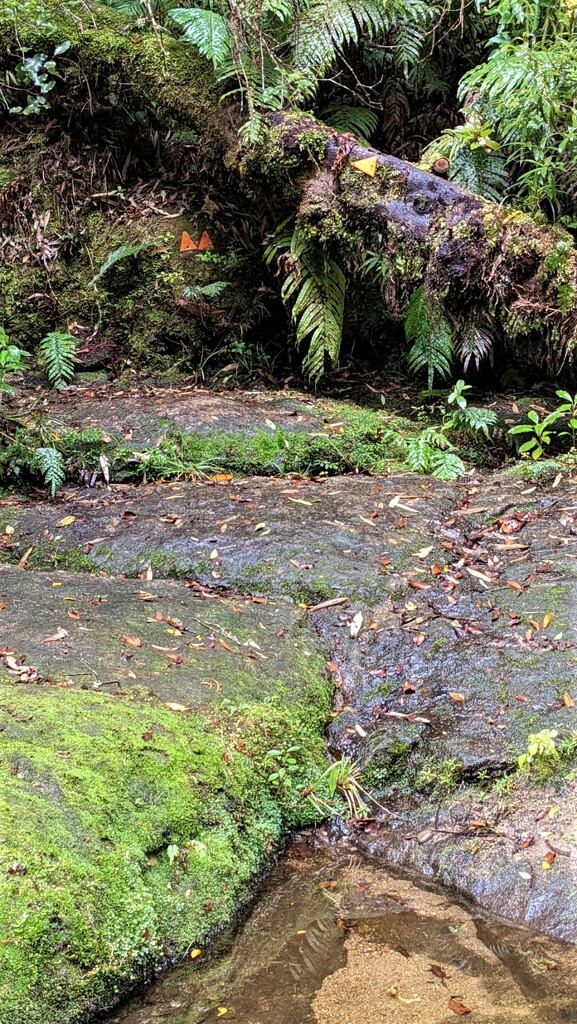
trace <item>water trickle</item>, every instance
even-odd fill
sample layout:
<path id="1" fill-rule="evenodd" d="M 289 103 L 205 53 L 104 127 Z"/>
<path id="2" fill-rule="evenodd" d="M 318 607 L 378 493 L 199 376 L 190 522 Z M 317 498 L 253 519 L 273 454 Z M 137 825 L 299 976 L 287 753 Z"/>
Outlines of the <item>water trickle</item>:
<path id="1" fill-rule="evenodd" d="M 445 893 L 423 889 L 343 845 L 316 848 L 303 838 L 293 844 L 266 884 L 253 911 L 225 953 L 207 951 L 194 962 L 174 969 L 113 1018 L 110 1024 L 200 1024 L 233 1020 L 241 1024 L 451 1024 L 462 1016 L 473 1024 L 560 1024 L 577 1020 L 577 950 L 464 908 Z"/>

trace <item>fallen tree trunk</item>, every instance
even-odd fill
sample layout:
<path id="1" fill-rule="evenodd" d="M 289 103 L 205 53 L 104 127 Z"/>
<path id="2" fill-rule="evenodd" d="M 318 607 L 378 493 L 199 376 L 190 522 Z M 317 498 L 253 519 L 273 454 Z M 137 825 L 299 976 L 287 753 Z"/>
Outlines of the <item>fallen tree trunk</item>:
<path id="1" fill-rule="evenodd" d="M 282 204 L 296 203 L 300 224 L 354 273 L 367 250 L 387 256 L 391 274 L 382 301 L 392 314 L 401 314 L 411 292 L 422 284 L 431 301 L 462 326 L 481 322 L 489 313 L 494 339 L 500 338 L 507 348 L 555 374 L 574 363 L 577 346 L 577 254 L 572 237 L 561 227 L 542 225 L 520 211 L 488 201 L 423 168 L 357 144 L 352 136 L 342 135 L 306 115 L 285 113 L 271 115 L 271 134 L 261 147 L 245 157 L 244 174 L 260 175 Z M 353 166 L 356 162 L 373 158 L 377 162 L 374 177 Z"/>
<path id="2" fill-rule="evenodd" d="M 54 150 L 49 175 L 43 171 L 47 153 L 25 161 L 22 140 L 5 143 L 7 187 L 0 192 L 0 218 L 5 234 L 0 270 L 0 291 L 5 297 L 4 324 L 21 344 L 72 319 L 91 325 L 94 312 L 92 249 L 105 256 L 123 242 L 142 237 L 142 180 L 154 190 L 163 181 L 175 197 L 154 212 L 176 231 L 208 227 L 217 247 L 226 252 L 235 238 L 243 250 L 250 295 L 258 297 L 263 278 L 261 237 L 296 210 L 299 223 L 362 289 L 370 283 L 363 267 L 370 252 L 387 261 L 388 277 L 370 310 L 374 334 L 380 338 L 388 318 L 401 319 L 416 288 L 423 284 L 429 302 L 463 334 L 479 325 L 511 353 L 555 373 L 574 364 L 577 345 L 577 258 L 572 237 L 561 228 L 538 224 L 525 214 L 473 196 L 442 176 L 369 148 L 300 112 L 269 114 L 270 131 L 259 144 L 237 154 L 241 110 L 230 101 L 223 108 L 211 68 L 194 50 L 175 39 L 165 39 L 162 52 L 154 32 L 133 34 L 124 30 L 123 16 L 100 5 L 87 4 L 83 23 L 71 18 L 56 0 L 46 0 L 54 16 L 48 25 L 32 17 L 19 26 L 20 44 L 47 51 L 64 38 L 73 44 L 62 65 L 62 80 L 52 95 L 47 146 Z M 173 276 L 163 284 L 170 318 L 149 339 L 153 347 L 165 335 L 191 349 L 189 314 L 179 304 L 191 269 L 170 248 Z M 99 308 L 101 334 L 111 336 L 120 347 L 134 334 L 134 303 L 127 306 L 124 318 L 111 308 L 108 316 Z M 73 268 L 58 255 L 63 239 L 70 236 L 84 240 Z M 8 67 L 14 19 L 0 16 L 0 37 Z M 151 123 L 135 138 L 134 116 L 144 107 Z M 373 157 L 377 163 L 374 178 L 360 172 L 352 164 Z M 110 138 L 117 169 L 111 180 L 123 191 L 110 199 Z M 243 330 L 260 315 L 247 308 L 239 319 Z M 196 333 L 218 334 L 203 314 Z M 94 240 L 94 209 L 100 216 L 99 236 Z M 41 243 L 34 224 L 44 216 Z M 109 111 L 111 93 L 118 97 L 113 116 Z M 137 306 L 151 320 L 139 296 Z M 361 329 L 368 334 L 365 309 Z"/>

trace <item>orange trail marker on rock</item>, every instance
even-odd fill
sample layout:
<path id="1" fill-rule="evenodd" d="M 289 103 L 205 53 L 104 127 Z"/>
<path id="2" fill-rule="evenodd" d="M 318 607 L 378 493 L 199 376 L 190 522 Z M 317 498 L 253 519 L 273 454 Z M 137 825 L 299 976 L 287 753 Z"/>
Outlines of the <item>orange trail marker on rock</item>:
<path id="1" fill-rule="evenodd" d="M 180 247 L 180 252 L 195 251 L 199 248 L 198 247 L 191 237 L 187 231 L 183 231 L 181 236 Z"/>
<path id="2" fill-rule="evenodd" d="M 351 162 L 351 167 L 370 177 L 374 177 L 377 169 L 377 157 L 369 157 L 357 161 Z"/>
<path id="3" fill-rule="evenodd" d="M 213 243 L 210 237 L 205 230 L 201 235 L 198 246 L 198 251 L 205 251 L 214 249 Z"/>

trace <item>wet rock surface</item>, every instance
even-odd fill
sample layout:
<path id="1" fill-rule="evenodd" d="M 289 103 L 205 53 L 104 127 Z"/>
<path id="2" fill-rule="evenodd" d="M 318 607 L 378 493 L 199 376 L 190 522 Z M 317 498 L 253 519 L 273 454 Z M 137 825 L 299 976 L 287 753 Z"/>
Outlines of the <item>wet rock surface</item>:
<path id="1" fill-rule="evenodd" d="M 336 690 L 326 736 L 330 758 L 356 761 L 373 801 L 351 830 L 350 843 L 377 860 L 405 869 L 515 923 L 573 943 L 577 938 L 577 835 L 575 830 L 577 513 L 574 480 L 561 475 L 547 488 L 506 473 L 472 474 L 454 483 L 394 472 L 388 476 L 235 478 L 221 473 L 210 479 L 67 489 L 54 503 L 7 496 L 0 507 L 0 655 L 4 685 L 25 695 L 84 690 L 112 696 L 133 691 L 185 714 L 194 709 L 214 722 L 249 705 L 263 745 L 280 742 L 267 736 L 266 714 L 310 700 L 313 719 L 332 681 Z M 227 430 L 256 429 L 270 417 L 309 431 L 327 410 L 288 399 L 188 398 L 179 395 L 165 398 L 171 421 L 212 423 L 219 416 Z M 118 428 L 149 445 L 159 424 L 146 403 L 160 409 L 159 396 L 143 396 L 142 406 L 106 392 L 104 396 L 71 396 L 59 412 L 67 424 L 97 422 L 110 410 L 110 430 Z M 282 792 L 288 745 L 309 749 L 292 718 L 279 752 L 264 766 Z M 549 747 L 520 774 L 518 764 L 532 734 L 548 737 Z M 286 789 L 290 806 L 312 812 L 306 796 L 315 778 L 302 777 L 299 791 Z M 252 758 L 251 741 L 237 748 Z"/>
<path id="2" fill-rule="evenodd" d="M 159 436 L 171 431 L 198 433 L 225 432 L 252 433 L 274 424 L 286 431 L 299 430 L 307 432 L 321 427 L 333 403 L 315 402 L 308 396 L 297 397 L 271 392 L 216 393 L 192 384 L 189 388 L 164 388 L 144 385 L 140 387 L 116 386 L 107 384 L 71 388 L 57 397 L 52 389 L 35 389 L 32 395 L 22 390 L 13 404 L 28 417 L 43 414 L 54 429 L 63 428 L 83 430 L 91 427 L 111 435 L 119 442 L 129 441 L 137 447 L 155 444 Z"/>
<path id="3" fill-rule="evenodd" d="M 571 1022 L 577 1011 L 573 949 L 470 911 L 444 895 L 418 888 L 412 881 L 379 867 L 371 858 L 357 855 L 346 841 L 332 848 L 313 849 L 302 839 L 290 848 L 287 857 L 274 871 L 250 917 L 236 937 L 230 951 L 177 969 L 149 990 L 144 1001 L 138 1001 L 113 1018 L 114 1024 L 148 1024 L 156 1020 L 168 1020 L 173 1024 L 194 1024 L 228 1017 L 243 1024 L 369 1024 L 384 1021 L 406 1024 L 443 1024 L 468 1010 L 471 1020 L 491 1024 L 531 1024 Z"/>
<path id="4" fill-rule="evenodd" d="M 266 701 L 279 687 L 298 692 L 305 670 L 317 661 L 318 639 L 301 612 L 287 601 L 255 603 L 251 599 L 210 597 L 172 581 L 140 582 L 60 572 L 44 573 L 15 570 L 6 566 L 0 568 L 0 599 L 5 606 L 0 621 L 0 646 L 4 651 L 4 667 L 13 681 L 31 685 L 79 685 L 109 693 L 131 686 L 145 687 L 160 699 L 186 705 L 228 700 L 237 702 Z"/>

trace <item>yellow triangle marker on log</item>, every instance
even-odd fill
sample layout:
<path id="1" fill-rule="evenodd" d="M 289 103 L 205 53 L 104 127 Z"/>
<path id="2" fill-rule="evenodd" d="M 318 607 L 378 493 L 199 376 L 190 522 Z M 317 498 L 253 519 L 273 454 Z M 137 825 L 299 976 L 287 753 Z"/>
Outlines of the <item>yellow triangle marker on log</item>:
<path id="1" fill-rule="evenodd" d="M 351 163 L 351 167 L 370 177 L 374 177 L 377 169 L 377 157 L 369 157 Z"/>

